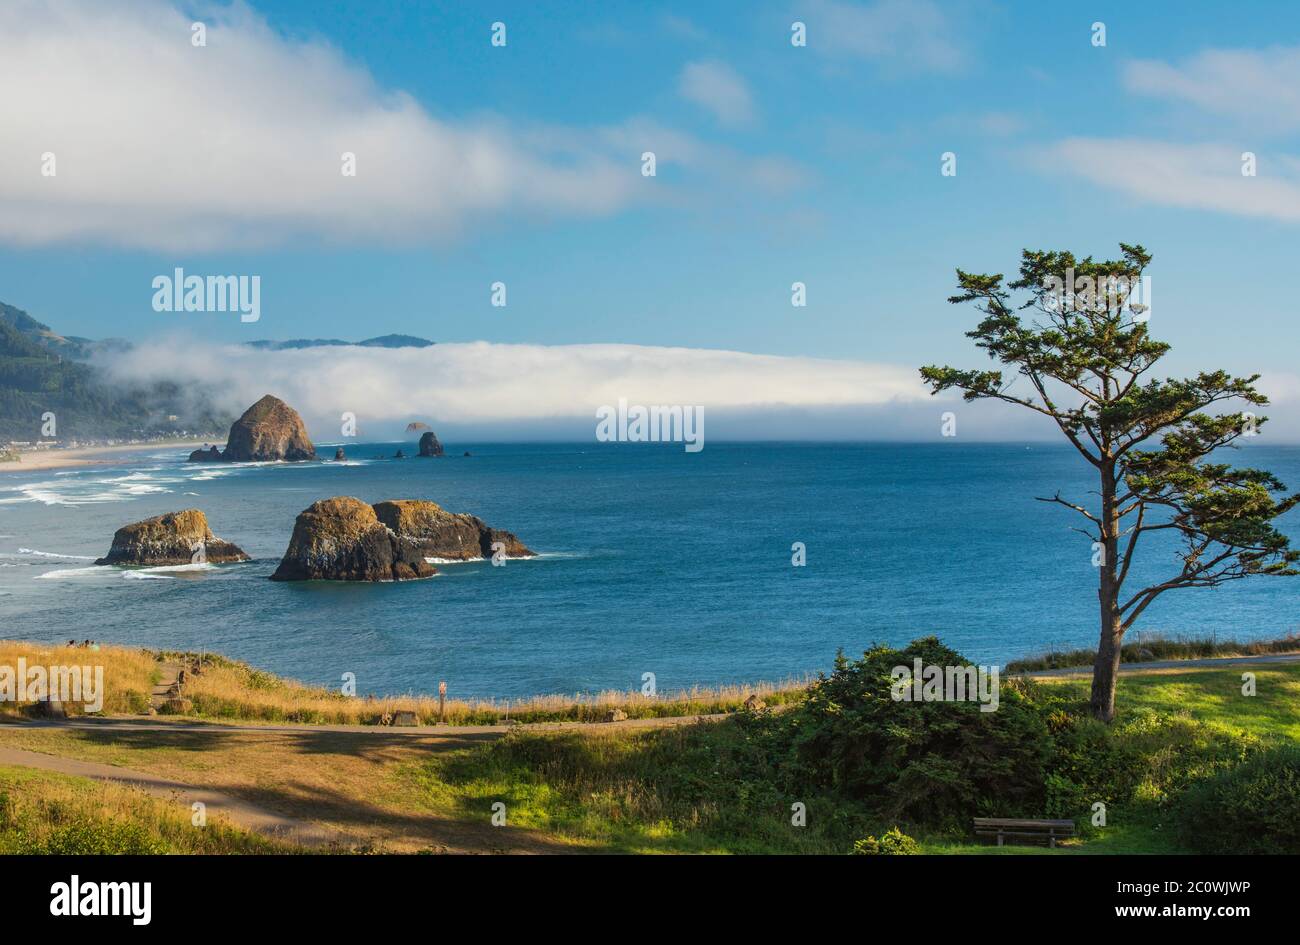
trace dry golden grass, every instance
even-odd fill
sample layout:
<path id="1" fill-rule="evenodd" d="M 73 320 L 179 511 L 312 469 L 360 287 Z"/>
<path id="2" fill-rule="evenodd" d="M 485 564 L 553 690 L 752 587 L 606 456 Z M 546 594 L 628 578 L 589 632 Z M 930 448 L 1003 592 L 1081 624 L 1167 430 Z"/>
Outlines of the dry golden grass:
<path id="1" fill-rule="evenodd" d="M 195 712 L 203 717 L 320 724 L 374 724 L 381 716 L 402 711 L 413 711 L 421 724 L 437 724 L 440 720 L 453 725 L 493 724 L 508 718 L 520 722 L 601 721 L 610 709 L 622 709 L 631 719 L 714 714 L 737 710 L 751 694 L 775 705 L 801 696 L 807 682 L 699 688 L 647 697 L 637 692 L 608 691 L 589 695 L 550 695 L 510 701 L 489 700 L 471 701 L 449 699 L 442 714 L 436 697 L 413 694 L 372 698 L 347 697 L 333 690 L 311 686 L 218 658 L 199 675 L 188 678 L 184 694 L 194 702 Z"/>
<path id="2" fill-rule="evenodd" d="M 607 691 L 596 694 L 538 696 L 523 700 L 448 700 L 442 714 L 436 696 L 412 694 L 374 698 L 347 697 L 340 692 L 287 679 L 214 654 L 204 654 L 201 674 L 187 674 L 183 695 L 193 702 L 195 716 L 212 719 L 315 724 L 376 724 L 381 717 L 401 711 L 413 711 L 421 724 L 484 725 L 508 719 L 520 722 L 602 721 L 609 710 L 620 709 L 633 719 L 719 714 L 737 710 L 752 694 L 775 706 L 802 698 L 809 680 L 691 689 L 645 697 L 639 692 Z M 151 693 L 167 665 L 189 666 L 199 659 L 198 654 L 103 646 L 98 651 L 0 640 L 0 665 L 14 666 L 20 656 L 29 664 L 103 665 L 105 687 L 103 715 L 139 714 L 148 711 Z M 22 706 L 0 702 L 0 718 L 21 714 Z"/>
<path id="3" fill-rule="evenodd" d="M 29 642 L 0 640 L 0 666 L 17 669 L 19 658 L 25 659 L 27 666 L 78 666 L 103 667 L 104 696 L 101 714 L 135 714 L 147 711 L 150 693 L 158 675 L 158 664 L 152 654 L 136 648 L 102 646 L 97 650 L 86 648 L 62 646 L 48 646 Z M 0 701 L 0 718 L 20 716 L 31 703 Z M 81 714 L 81 706 L 69 703 L 66 707 L 70 714 Z"/>
<path id="4" fill-rule="evenodd" d="M 453 811 L 413 793 L 408 773 L 437 756 L 466 751 L 501 737 L 491 732 L 406 733 L 385 731 L 249 729 L 238 731 L 167 727 L 137 733 L 12 725 L 0 727 L 0 747 L 123 767 L 237 797 L 270 812 L 333 830 L 346 840 L 344 850 L 400 853 L 433 852 L 572 852 L 573 842 L 491 824 L 491 800 L 470 814 Z M 0 794 L 8 772 L 24 769 L 0 767 Z"/>
<path id="5" fill-rule="evenodd" d="M 189 809 L 152 796 L 137 788 L 54 773 L 0 766 L 0 853 L 17 854 L 266 853 L 291 852 L 294 848 L 233 827 L 218 815 L 213 815 L 202 828 L 193 826 Z"/>

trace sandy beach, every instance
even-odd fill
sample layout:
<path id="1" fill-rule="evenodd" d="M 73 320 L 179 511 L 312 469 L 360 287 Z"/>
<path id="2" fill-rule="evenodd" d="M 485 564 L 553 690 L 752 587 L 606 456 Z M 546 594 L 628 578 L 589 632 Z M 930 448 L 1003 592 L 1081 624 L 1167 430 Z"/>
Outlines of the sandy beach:
<path id="1" fill-rule="evenodd" d="M 164 440 L 155 442 L 98 447 L 53 449 L 21 453 L 18 461 L 0 463 L 0 473 L 24 472 L 98 465 L 107 465 L 119 462 L 130 454 L 142 452 L 157 452 L 174 449 L 179 452 L 189 452 L 196 448 L 212 443 L 212 440 Z"/>

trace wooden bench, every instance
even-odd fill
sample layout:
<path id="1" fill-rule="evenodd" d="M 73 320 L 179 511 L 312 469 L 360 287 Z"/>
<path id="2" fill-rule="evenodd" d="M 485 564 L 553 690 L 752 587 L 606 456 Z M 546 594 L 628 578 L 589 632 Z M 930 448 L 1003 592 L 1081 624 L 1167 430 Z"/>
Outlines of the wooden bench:
<path id="1" fill-rule="evenodd" d="M 1047 839 L 1049 847 L 1054 847 L 1057 839 L 1075 836 L 1075 823 L 1071 820 L 1006 819 L 992 818 L 974 818 L 974 831 L 979 836 L 996 836 L 998 846 L 1004 846 L 1004 838 L 1010 837 L 1032 840 Z"/>

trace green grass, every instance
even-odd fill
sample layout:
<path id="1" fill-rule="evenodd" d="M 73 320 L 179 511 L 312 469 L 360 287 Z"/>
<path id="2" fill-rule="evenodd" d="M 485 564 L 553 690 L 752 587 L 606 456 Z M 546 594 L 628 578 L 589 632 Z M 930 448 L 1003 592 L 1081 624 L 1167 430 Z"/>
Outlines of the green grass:
<path id="1" fill-rule="evenodd" d="M 831 796 L 782 796 L 746 730 L 744 716 L 663 730 L 549 733 L 517 731 L 497 742 L 406 765 L 400 775 L 422 805 L 457 817 L 483 817 L 495 801 L 504 802 L 509 824 L 536 829 L 576 844 L 614 852 L 847 853 L 854 839 L 890 828 L 852 804 Z M 1300 664 L 1126 674 L 1119 683 L 1119 719 L 1110 734 L 1141 759 L 1141 776 L 1130 801 L 1108 805 L 1106 827 L 1097 831 L 1080 818 L 1081 837 L 1056 848 L 990 845 L 976 842 L 963 831 L 914 833 L 924 854 L 1069 855 L 1179 853 L 1170 809 L 1191 779 L 1207 776 L 1234 761 L 1235 753 L 1266 741 L 1300 741 Z M 1039 683 L 1039 698 L 1078 720 L 1075 726 L 1101 725 L 1085 718 L 1089 679 L 1057 678 Z M 1244 670 L 1256 673 L 1257 696 L 1242 696 L 1240 675 Z M 807 805 L 807 826 L 792 826 L 790 805 L 797 800 Z"/>
<path id="2" fill-rule="evenodd" d="M 1120 677 L 1118 706 L 1121 716 L 1145 710 L 1186 716 L 1200 721 L 1211 722 L 1252 735 L 1300 741 L 1300 663 L 1292 664 L 1237 665 L 1223 668 L 1154 670 L 1147 673 L 1126 673 Z M 1091 681 L 1090 676 L 1040 679 L 1041 686 L 1057 687 L 1079 701 L 1087 700 Z M 1251 673 L 1255 676 L 1256 695 L 1242 695 L 1242 673 Z"/>
<path id="3" fill-rule="evenodd" d="M 1142 662 L 1232 657 L 1300 652 L 1300 634 L 1293 633 L 1273 640 L 1244 642 L 1229 639 L 1182 637 L 1169 637 L 1158 635 L 1135 634 L 1133 638 L 1121 647 L 1121 662 L 1126 664 Z M 1054 650 L 1008 662 L 1005 668 L 1006 673 L 1018 673 L 1057 669 L 1092 667 L 1096 657 L 1096 649 L 1079 649 L 1075 650 Z"/>
<path id="4" fill-rule="evenodd" d="M 934 840 L 919 839 L 922 854 L 947 855 L 1142 855 L 1186 853 L 1177 845 L 1171 828 L 1163 827 L 1146 816 L 1138 815 L 1130 823 L 1112 823 L 1103 831 L 1084 840 L 1066 841 L 1056 847 L 1011 845 L 1000 847 L 990 843 L 954 840 L 940 837 Z"/>
<path id="5" fill-rule="evenodd" d="M 292 852 L 292 848 L 228 825 L 219 818 L 210 818 L 204 826 L 193 826 L 189 809 L 177 803 L 155 798 L 138 789 L 61 774 L 0 765 L 0 854 L 64 854 L 89 855 L 182 853 L 187 854 L 215 854 Z"/>

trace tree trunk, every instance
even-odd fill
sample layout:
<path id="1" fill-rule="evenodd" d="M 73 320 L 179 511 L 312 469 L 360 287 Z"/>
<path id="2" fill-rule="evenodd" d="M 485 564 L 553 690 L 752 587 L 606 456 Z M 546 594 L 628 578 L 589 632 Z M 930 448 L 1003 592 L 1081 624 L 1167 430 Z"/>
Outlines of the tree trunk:
<path id="1" fill-rule="evenodd" d="M 1103 602 L 1103 623 L 1096 660 L 1095 660 L 1090 702 L 1091 713 L 1099 720 L 1109 723 L 1115 718 L 1115 696 L 1121 656 L 1122 628 L 1118 617 L 1113 617 L 1108 624 L 1105 613 L 1106 607 Z"/>
<path id="2" fill-rule="evenodd" d="M 1116 481 L 1113 467 L 1103 467 L 1101 471 L 1101 533 L 1103 556 L 1099 569 L 1100 635 L 1091 691 L 1090 706 L 1092 714 L 1100 720 L 1109 723 L 1115 718 L 1115 695 L 1120 662 L 1123 631 L 1123 621 L 1119 613 L 1118 552 L 1119 518 L 1116 497 Z"/>

